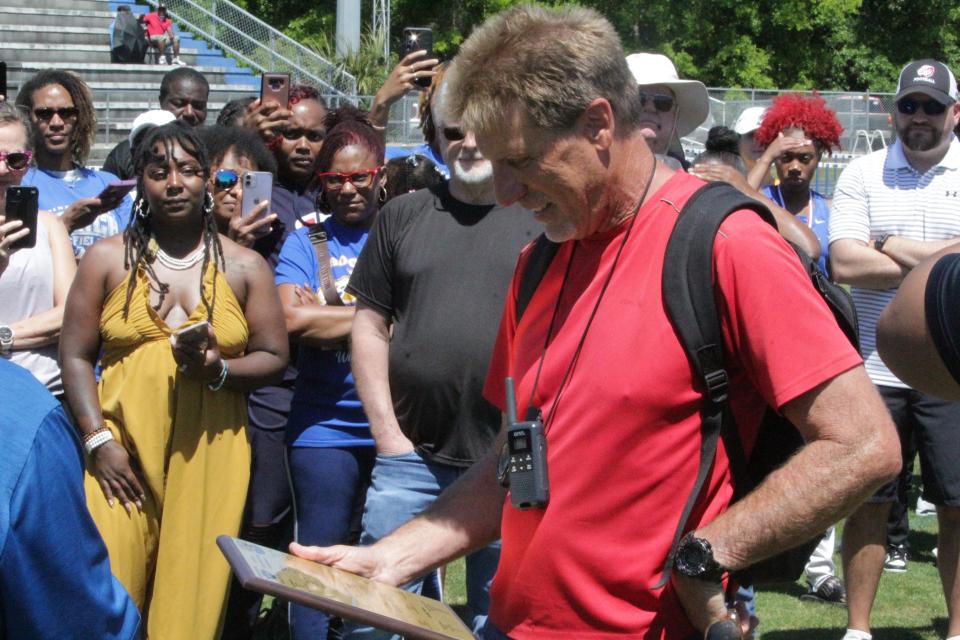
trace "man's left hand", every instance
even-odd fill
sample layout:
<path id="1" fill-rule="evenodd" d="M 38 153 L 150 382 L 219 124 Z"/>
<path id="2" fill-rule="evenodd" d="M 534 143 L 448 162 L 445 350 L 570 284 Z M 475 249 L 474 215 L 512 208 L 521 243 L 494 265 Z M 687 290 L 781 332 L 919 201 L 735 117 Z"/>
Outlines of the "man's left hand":
<path id="1" fill-rule="evenodd" d="M 732 638 L 744 638 L 749 632 L 749 615 L 736 615 L 732 617 L 731 611 L 727 609 L 723 584 L 684 576 L 673 570 L 672 575 L 672 583 L 679 600 L 685 611 L 692 625 L 699 631 L 706 634 L 713 624 L 725 620 L 733 619 L 739 626 L 739 634 Z M 703 636 L 709 640 L 727 640 L 725 636 L 716 636 L 717 628 L 712 636 Z"/>

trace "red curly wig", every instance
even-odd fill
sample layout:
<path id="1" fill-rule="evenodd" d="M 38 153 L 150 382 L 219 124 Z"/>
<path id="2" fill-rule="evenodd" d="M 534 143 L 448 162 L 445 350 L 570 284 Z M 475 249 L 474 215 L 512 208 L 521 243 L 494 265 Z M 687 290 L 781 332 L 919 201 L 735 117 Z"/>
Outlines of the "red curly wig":
<path id="1" fill-rule="evenodd" d="M 782 131 L 792 128 L 801 129 L 808 138 L 812 139 L 819 149 L 829 151 L 840 148 L 839 138 L 843 131 L 834 111 L 828 108 L 824 99 L 815 92 L 809 97 L 796 93 L 775 97 L 771 106 L 764 115 L 761 125 L 755 135 L 755 139 L 764 146 L 769 145 Z"/>

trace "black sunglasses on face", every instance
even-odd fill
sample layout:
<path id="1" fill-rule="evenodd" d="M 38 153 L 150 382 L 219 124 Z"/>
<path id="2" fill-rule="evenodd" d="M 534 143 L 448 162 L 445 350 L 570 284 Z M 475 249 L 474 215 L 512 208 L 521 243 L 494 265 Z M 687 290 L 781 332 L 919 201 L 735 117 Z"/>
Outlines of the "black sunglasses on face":
<path id="1" fill-rule="evenodd" d="M 325 133 L 321 132 L 301 129 L 286 129 L 281 132 L 281 135 L 288 140 L 297 140 L 305 136 L 309 142 L 321 142 L 325 137 Z"/>
<path id="2" fill-rule="evenodd" d="M 445 138 L 450 141 L 459 141 L 464 139 L 466 134 L 461 128 L 452 126 L 447 127 L 443 127 L 442 131 Z"/>
<path id="3" fill-rule="evenodd" d="M 64 107 L 55 109 L 48 107 L 42 107 L 40 108 L 35 108 L 33 112 L 36 118 L 43 121 L 50 121 L 55 115 L 59 116 L 61 120 L 67 120 L 76 118 L 80 111 L 75 107 Z"/>
<path id="4" fill-rule="evenodd" d="M 674 107 L 674 99 L 672 96 L 663 94 L 653 94 L 640 91 L 639 96 L 641 104 L 641 107 L 645 107 L 648 101 L 652 101 L 654 108 L 660 112 L 668 112 Z"/>
<path id="5" fill-rule="evenodd" d="M 903 98 L 897 102 L 897 107 L 900 113 L 907 115 L 914 115 L 920 108 L 927 116 L 934 116 L 944 113 L 947 107 L 943 104 L 935 100 L 930 100 L 923 102 L 910 98 Z"/>
<path id="6" fill-rule="evenodd" d="M 222 169 L 217 171 L 214 178 L 214 187 L 218 190 L 226 190 L 235 186 L 239 181 L 239 174 L 232 170 Z"/>

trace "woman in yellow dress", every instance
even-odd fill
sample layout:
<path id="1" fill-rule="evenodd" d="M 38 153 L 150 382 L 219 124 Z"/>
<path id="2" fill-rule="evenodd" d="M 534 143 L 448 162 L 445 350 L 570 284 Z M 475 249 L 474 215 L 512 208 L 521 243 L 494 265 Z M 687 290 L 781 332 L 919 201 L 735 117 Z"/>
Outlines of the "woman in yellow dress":
<path id="1" fill-rule="evenodd" d="M 137 152 L 138 195 L 131 222 L 124 234 L 99 241 L 85 254 L 67 300 L 60 352 L 67 400 L 88 453 L 87 503 L 108 548 L 112 569 L 140 607 L 150 640 L 218 637 L 229 584 L 229 568 L 214 543 L 217 535 L 238 533 L 251 463 L 246 434 L 245 391 L 279 380 L 287 360 L 287 337 L 271 271 L 260 256 L 218 234 L 206 185 L 208 168 L 203 147 L 189 129 L 175 123 L 151 130 Z M 98 384 L 93 371 L 99 357 L 103 369 Z M 179 337 L 176 331 L 195 325 L 201 325 Z"/>

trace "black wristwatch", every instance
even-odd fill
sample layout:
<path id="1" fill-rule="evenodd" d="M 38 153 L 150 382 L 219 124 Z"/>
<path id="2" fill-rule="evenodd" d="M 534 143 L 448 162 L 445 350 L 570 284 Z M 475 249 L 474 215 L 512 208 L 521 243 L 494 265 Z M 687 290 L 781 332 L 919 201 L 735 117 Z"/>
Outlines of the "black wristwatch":
<path id="1" fill-rule="evenodd" d="M 882 252 L 884 246 L 891 236 L 891 234 L 884 234 L 876 238 L 874 242 L 874 249 L 878 251 Z"/>
<path id="2" fill-rule="evenodd" d="M 695 537 L 692 531 L 684 536 L 678 545 L 674 558 L 674 569 L 682 575 L 710 582 L 720 583 L 726 570 L 714 559 L 712 547 L 707 540 Z"/>

